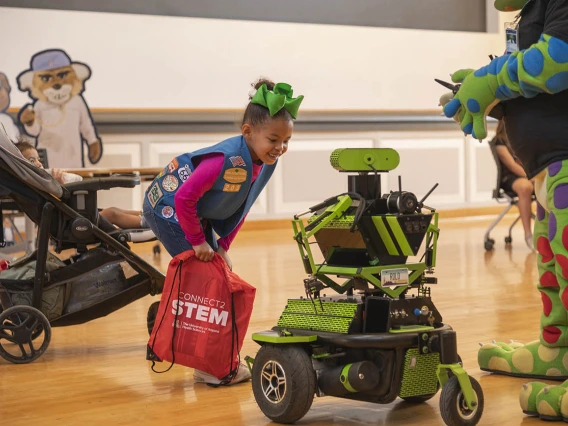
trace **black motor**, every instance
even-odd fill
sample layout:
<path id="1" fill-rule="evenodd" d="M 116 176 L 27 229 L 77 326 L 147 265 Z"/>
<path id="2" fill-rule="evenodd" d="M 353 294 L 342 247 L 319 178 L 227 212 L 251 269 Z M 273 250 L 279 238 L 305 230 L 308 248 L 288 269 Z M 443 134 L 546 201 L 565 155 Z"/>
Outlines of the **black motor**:
<path id="1" fill-rule="evenodd" d="M 395 214 L 399 213 L 402 214 L 411 214 L 416 212 L 418 204 L 417 197 L 413 193 L 404 191 L 400 192 L 396 191 L 382 196 L 382 200 L 386 200 L 386 208 L 388 213 Z"/>
<path id="2" fill-rule="evenodd" d="M 358 392 L 370 391 L 376 387 L 379 383 L 380 373 L 378 367 L 370 361 L 363 361 L 355 363 L 339 366 L 323 370 L 318 377 L 318 385 L 320 389 L 325 395 L 336 396 L 340 396 Z"/>

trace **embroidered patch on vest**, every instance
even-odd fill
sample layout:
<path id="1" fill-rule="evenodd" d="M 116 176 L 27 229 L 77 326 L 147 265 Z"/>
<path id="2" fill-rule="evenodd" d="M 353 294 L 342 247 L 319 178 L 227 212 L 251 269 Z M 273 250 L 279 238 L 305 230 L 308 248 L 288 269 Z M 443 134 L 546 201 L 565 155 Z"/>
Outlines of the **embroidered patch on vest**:
<path id="1" fill-rule="evenodd" d="M 162 182 L 162 187 L 165 191 L 169 192 L 173 192 L 177 189 L 179 185 L 179 181 L 178 180 L 175 176 L 171 175 L 166 175 L 168 176 L 165 176 Z"/>
<path id="2" fill-rule="evenodd" d="M 182 183 L 186 181 L 191 174 L 192 172 L 188 164 L 187 164 L 178 170 L 178 174 L 180 179 Z"/>
<path id="3" fill-rule="evenodd" d="M 229 159 L 234 167 L 240 166 L 241 167 L 246 167 L 246 165 L 244 161 L 241 156 L 237 156 L 233 157 L 230 157 Z"/>
<path id="4" fill-rule="evenodd" d="M 245 169 L 239 168 L 230 168 L 232 169 L 227 169 L 224 173 L 223 177 L 227 182 L 232 183 L 242 183 L 246 181 L 247 176 L 247 172 Z"/>
<path id="5" fill-rule="evenodd" d="M 241 184 L 224 184 L 223 191 L 224 192 L 238 192 L 241 188 Z"/>
<path id="6" fill-rule="evenodd" d="M 173 207 L 169 206 L 164 206 L 161 212 L 163 217 L 166 218 L 171 218 L 173 215 L 174 217 L 174 211 Z"/>
<path id="7" fill-rule="evenodd" d="M 178 167 L 179 166 L 177 158 L 174 158 L 168 165 L 168 171 L 169 173 L 173 173 Z"/>
<path id="8" fill-rule="evenodd" d="M 159 200 L 163 197 L 163 193 L 159 186 L 157 180 L 148 190 L 147 196 L 149 202 L 153 209 L 155 207 Z"/>

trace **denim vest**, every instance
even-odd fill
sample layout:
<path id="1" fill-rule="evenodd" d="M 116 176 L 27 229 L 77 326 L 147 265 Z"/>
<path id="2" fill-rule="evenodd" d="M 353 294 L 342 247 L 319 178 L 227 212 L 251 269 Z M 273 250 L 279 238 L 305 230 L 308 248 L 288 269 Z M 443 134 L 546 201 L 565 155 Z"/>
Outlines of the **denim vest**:
<path id="1" fill-rule="evenodd" d="M 199 217 L 208 220 L 219 237 L 225 237 L 233 230 L 248 212 L 269 180 L 276 166 L 264 164 L 254 183 L 251 183 L 253 170 L 251 156 L 243 136 L 239 135 L 225 140 L 215 145 L 189 153 L 183 154 L 173 159 L 155 179 L 149 187 L 145 194 L 145 200 L 151 207 L 156 215 L 172 223 L 178 224 L 178 218 L 175 209 L 174 197 L 178 189 L 189 177 L 199 162 L 199 158 L 206 154 L 219 153 L 224 154 L 224 162 L 222 171 L 210 190 L 206 192 L 197 204 L 197 213 Z"/>

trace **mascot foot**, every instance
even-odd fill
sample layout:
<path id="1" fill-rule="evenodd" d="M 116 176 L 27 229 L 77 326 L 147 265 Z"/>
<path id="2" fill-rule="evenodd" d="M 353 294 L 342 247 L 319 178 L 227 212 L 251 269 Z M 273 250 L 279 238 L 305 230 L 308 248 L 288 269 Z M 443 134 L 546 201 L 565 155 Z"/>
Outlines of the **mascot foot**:
<path id="1" fill-rule="evenodd" d="M 552 380 L 564 380 L 568 379 L 568 347 L 561 347 L 551 348 L 543 345 L 538 341 L 532 342 L 525 345 L 518 342 L 512 342 L 510 343 L 495 342 L 488 344 L 482 344 L 478 354 L 478 362 L 481 370 L 501 374 L 519 377 L 551 379 Z"/>
<path id="2" fill-rule="evenodd" d="M 555 421 L 559 421 L 563 420 L 568 422 L 568 396 L 566 396 L 568 385 L 568 380 L 560 385 L 554 386 L 539 382 L 533 382 L 523 385 L 519 398 L 521 407 L 524 413 L 531 416 L 538 416 L 541 420 Z"/>

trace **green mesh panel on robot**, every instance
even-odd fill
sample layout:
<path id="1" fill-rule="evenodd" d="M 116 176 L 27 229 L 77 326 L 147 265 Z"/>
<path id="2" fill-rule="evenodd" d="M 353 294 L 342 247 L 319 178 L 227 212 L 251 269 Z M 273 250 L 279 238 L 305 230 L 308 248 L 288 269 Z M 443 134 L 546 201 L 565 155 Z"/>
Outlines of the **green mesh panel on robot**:
<path id="1" fill-rule="evenodd" d="M 321 306 L 319 300 L 313 301 L 306 299 L 289 299 L 285 308 L 284 313 L 297 313 L 318 314 L 345 317 L 352 319 L 356 312 L 358 305 L 357 303 L 347 302 L 338 302 L 322 301 Z"/>
<path id="2" fill-rule="evenodd" d="M 279 320 L 276 326 L 281 327 L 330 332 L 341 333 L 347 333 L 359 306 L 355 303 L 333 302 L 322 302 L 323 310 L 318 300 L 313 303 L 309 300 L 290 299 Z"/>
<path id="3" fill-rule="evenodd" d="M 421 356 L 418 349 L 409 349 L 406 353 L 401 389 L 399 395 L 402 398 L 406 397 L 428 395 L 435 394 L 438 388 L 437 367 L 440 363 L 439 358 L 439 353 L 433 353 L 422 355 Z"/>

